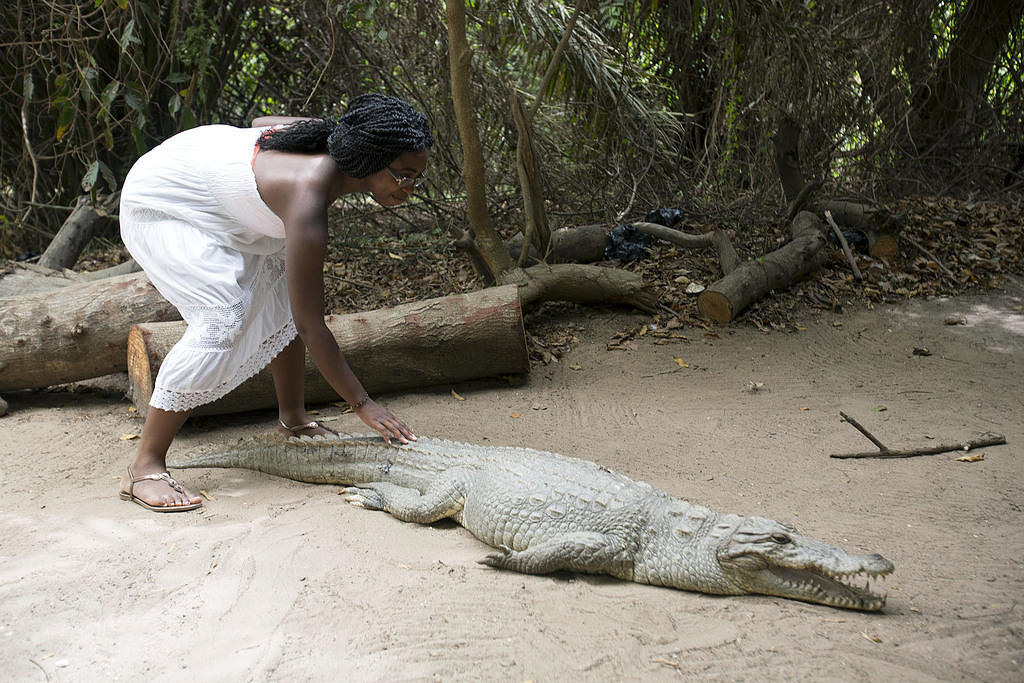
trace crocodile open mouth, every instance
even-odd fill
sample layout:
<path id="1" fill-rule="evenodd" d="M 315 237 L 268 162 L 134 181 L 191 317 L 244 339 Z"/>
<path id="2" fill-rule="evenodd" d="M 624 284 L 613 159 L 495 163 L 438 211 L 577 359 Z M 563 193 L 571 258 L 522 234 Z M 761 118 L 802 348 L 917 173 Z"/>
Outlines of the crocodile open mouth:
<path id="1" fill-rule="evenodd" d="M 866 570 L 843 573 L 829 572 L 813 569 L 796 569 L 769 565 L 761 571 L 771 575 L 760 579 L 774 586 L 780 596 L 837 607 L 871 611 L 881 610 L 886 604 L 886 595 L 872 592 L 870 583 L 871 579 L 883 579 L 892 570 L 877 572 Z M 859 587 L 853 582 L 864 579 L 864 587 Z"/>

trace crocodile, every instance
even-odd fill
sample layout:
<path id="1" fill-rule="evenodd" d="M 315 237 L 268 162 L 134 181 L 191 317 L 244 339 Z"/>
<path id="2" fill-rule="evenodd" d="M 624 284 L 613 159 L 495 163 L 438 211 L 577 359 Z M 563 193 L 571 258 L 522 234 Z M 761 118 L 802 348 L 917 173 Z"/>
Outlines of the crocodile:
<path id="1" fill-rule="evenodd" d="M 716 513 L 586 460 L 526 448 L 481 446 L 423 437 L 407 445 L 388 445 L 381 437 L 356 435 L 296 436 L 265 434 L 244 438 L 229 444 L 200 446 L 171 467 L 240 467 L 310 483 L 342 485 L 347 502 L 372 510 L 383 510 L 404 521 L 426 524 L 450 517 L 496 551 L 479 560 L 483 565 L 533 574 L 567 571 L 604 574 L 637 582 L 720 595 L 762 594 L 851 609 L 877 611 L 885 606 L 885 596 L 871 592 L 869 579 L 862 589 L 853 583 L 860 577 L 885 577 L 895 566 L 879 554 L 857 555 L 797 533 L 795 527 L 763 517 Z"/>

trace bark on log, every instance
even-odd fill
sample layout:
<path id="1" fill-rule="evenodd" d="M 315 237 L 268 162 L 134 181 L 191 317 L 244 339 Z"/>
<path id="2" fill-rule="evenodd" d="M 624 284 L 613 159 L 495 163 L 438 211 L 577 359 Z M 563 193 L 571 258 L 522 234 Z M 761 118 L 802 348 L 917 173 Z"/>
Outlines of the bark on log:
<path id="1" fill-rule="evenodd" d="M 92 281 L 110 277 L 140 272 L 142 269 L 134 259 L 130 259 L 117 265 L 94 271 L 84 271 L 78 272 L 78 279 L 86 281 Z"/>
<path id="2" fill-rule="evenodd" d="M 687 249 L 714 247 L 718 253 L 721 267 L 725 274 L 732 272 L 742 262 L 732 245 L 727 233 L 722 230 L 716 230 L 708 233 L 694 234 L 684 233 L 678 230 L 657 224 L 644 222 L 636 222 L 631 225 L 639 231 Z"/>
<path id="3" fill-rule="evenodd" d="M 791 226 L 791 240 L 780 248 L 758 259 L 746 262 L 702 292 L 698 298 L 698 308 L 701 313 L 719 323 L 727 323 L 734 319 L 740 312 L 772 290 L 787 288 L 802 276 L 818 267 L 826 244 L 822 223 L 817 216 L 809 212 L 800 212 Z"/>
<path id="4" fill-rule="evenodd" d="M 525 269 L 518 269 L 506 275 L 505 282 L 520 285 L 519 296 L 524 306 L 545 301 L 566 301 L 578 303 L 601 303 L 629 305 L 651 313 L 656 311 L 656 296 L 643 282 L 639 274 L 619 269 L 580 264 L 561 264 L 551 265 L 541 264 Z"/>
<path id="5" fill-rule="evenodd" d="M 179 312 L 159 294 L 143 274 L 132 274 L 59 289 L 30 296 L 0 300 L 0 391 L 38 388 L 125 371 L 128 328 L 136 322 L 180 320 Z"/>
<path id="6" fill-rule="evenodd" d="M 52 291 L 67 286 L 141 271 L 141 267 L 133 259 L 117 265 L 95 271 L 76 272 L 66 269 L 52 269 L 26 262 L 10 262 L 0 263 L 0 299 L 12 298 Z"/>
<path id="7" fill-rule="evenodd" d="M 117 209 L 119 201 L 119 192 L 115 192 L 104 198 L 98 205 L 94 206 L 88 195 L 80 197 L 74 209 L 39 259 L 38 265 L 51 269 L 70 268 L 75 264 L 81 252 L 92 238 L 99 224 Z"/>
<path id="8" fill-rule="evenodd" d="M 531 246 L 529 254 L 532 263 L 591 263 L 603 260 L 607 236 L 607 231 L 604 225 L 587 225 L 570 228 L 564 228 L 553 231 L 550 236 L 548 253 L 542 256 Z M 518 262 L 524 238 L 521 232 L 506 241 L 513 260 Z"/>
<path id="9" fill-rule="evenodd" d="M 55 270 L 42 267 L 32 263 L 22 262 L 5 262 L 0 273 L 0 300 L 51 291 L 78 282 L 80 278 L 71 270 Z"/>
<path id="10" fill-rule="evenodd" d="M 530 366 L 518 294 L 514 286 L 502 286 L 466 294 L 437 298 L 375 311 L 327 317 L 327 323 L 352 368 L 370 394 L 451 383 L 508 374 L 526 374 Z M 128 349 L 129 395 L 140 412 L 146 411 L 160 363 L 184 332 L 186 323 L 137 324 L 130 329 Z M 197 415 L 224 414 L 274 407 L 276 401 L 270 369 L 265 369 L 226 396 L 194 411 Z M 308 405 L 341 400 L 307 356 L 305 375 L 305 394 Z"/>

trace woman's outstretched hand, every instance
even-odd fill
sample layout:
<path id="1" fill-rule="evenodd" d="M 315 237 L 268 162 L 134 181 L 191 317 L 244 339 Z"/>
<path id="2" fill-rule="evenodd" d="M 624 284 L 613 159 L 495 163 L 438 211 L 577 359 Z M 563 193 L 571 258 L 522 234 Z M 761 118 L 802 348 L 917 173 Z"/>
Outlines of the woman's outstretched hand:
<path id="1" fill-rule="evenodd" d="M 382 435 L 386 443 L 390 446 L 392 437 L 405 444 L 418 439 L 405 423 L 396 417 L 389 411 L 369 398 L 365 404 L 356 410 L 357 416 L 367 425 Z"/>

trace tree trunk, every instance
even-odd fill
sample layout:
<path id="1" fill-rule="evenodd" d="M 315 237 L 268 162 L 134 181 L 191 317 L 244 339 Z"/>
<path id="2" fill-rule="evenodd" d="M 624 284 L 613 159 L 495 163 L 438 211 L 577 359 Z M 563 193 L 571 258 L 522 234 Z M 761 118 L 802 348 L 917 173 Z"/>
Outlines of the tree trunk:
<path id="1" fill-rule="evenodd" d="M 805 185 L 799 155 L 799 144 L 800 128 L 798 124 L 789 118 L 784 118 L 772 140 L 775 164 L 780 177 L 787 204 L 792 204 Z"/>
<path id="2" fill-rule="evenodd" d="M 518 91 L 513 90 L 510 97 L 510 106 L 517 131 L 516 162 L 521 191 L 523 198 L 526 226 L 524 231 L 527 241 L 542 253 L 547 251 L 550 243 L 551 235 L 548 223 L 540 181 L 540 171 L 536 159 L 530 122 L 523 109 L 522 97 Z M 518 263 L 519 267 L 525 265 L 525 254 Z"/>
<path id="3" fill-rule="evenodd" d="M 0 300 L 0 391 L 38 388 L 125 371 L 128 330 L 132 324 L 148 321 L 181 320 L 178 311 L 160 295 L 143 274 L 131 274 L 29 296 Z"/>
<path id="4" fill-rule="evenodd" d="M 466 185 L 468 218 L 478 244 L 491 272 L 479 274 L 490 282 L 512 268 L 513 264 L 503 242 L 492 226 L 487 212 L 483 157 L 475 119 L 475 113 L 469 90 L 469 68 L 471 53 L 466 37 L 465 22 L 465 6 L 463 0 L 446 0 L 446 14 L 448 27 L 452 98 L 463 151 L 463 173 Z"/>
<path id="5" fill-rule="evenodd" d="M 508 374 L 526 374 L 530 369 L 518 293 L 514 286 L 502 286 L 465 294 L 431 299 L 382 310 L 328 317 L 326 321 L 346 358 L 368 391 L 373 394 L 403 389 L 440 385 Z M 180 339 L 186 327 L 184 322 L 134 325 L 130 331 L 128 349 L 130 398 L 142 413 L 148 405 L 159 366 L 171 347 Z M 265 369 L 226 396 L 193 412 L 197 414 L 226 414 L 276 406 L 276 399 L 269 369 Z M 314 404 L 341 400 L 330 386 L 307 356 L 305 375 L 306 403 Z"/>
<path id="6" fill-rule="evenodd" d="M 962 139 L 979 111 L 979 104 L 983 102 L 985 85 L 1011 32 L 1019 26 L 1024 7 L 1020 0 L 969 0 L 956 20 L 955 36 L 950 43 L 948 51 L 939 64 L 917 108 L 918 122 L 914 137 L 920 148 L 940 141 L 952 145 L 967 144 L 970 139 Z"/>
<path id="7" fill-rule="evenodd" d="M 91 239 L 101 221 L 107 218 L 118 206 L 120 192 L 115 192 L 104 198 L 97 206 L 94 207 L 88 194 L 80 197 L 74 209 L 39 259 L 38 265 L 50 269 L 72 268 L 82 251 Z"/>
<path id="8" fill-rule="evenodd" d="M 745 308 L 771 291 L 787 288 L 804 275 L 818 267 L 825 242 L 822 222 L 811 212 L 800 212 L 791 226 L 791 240 L 780 248 L 758 259 L 745 262 L 701 293 L 698 298 L 698 308 L 702 314 L 720 323 L 730 322 Z"/>

